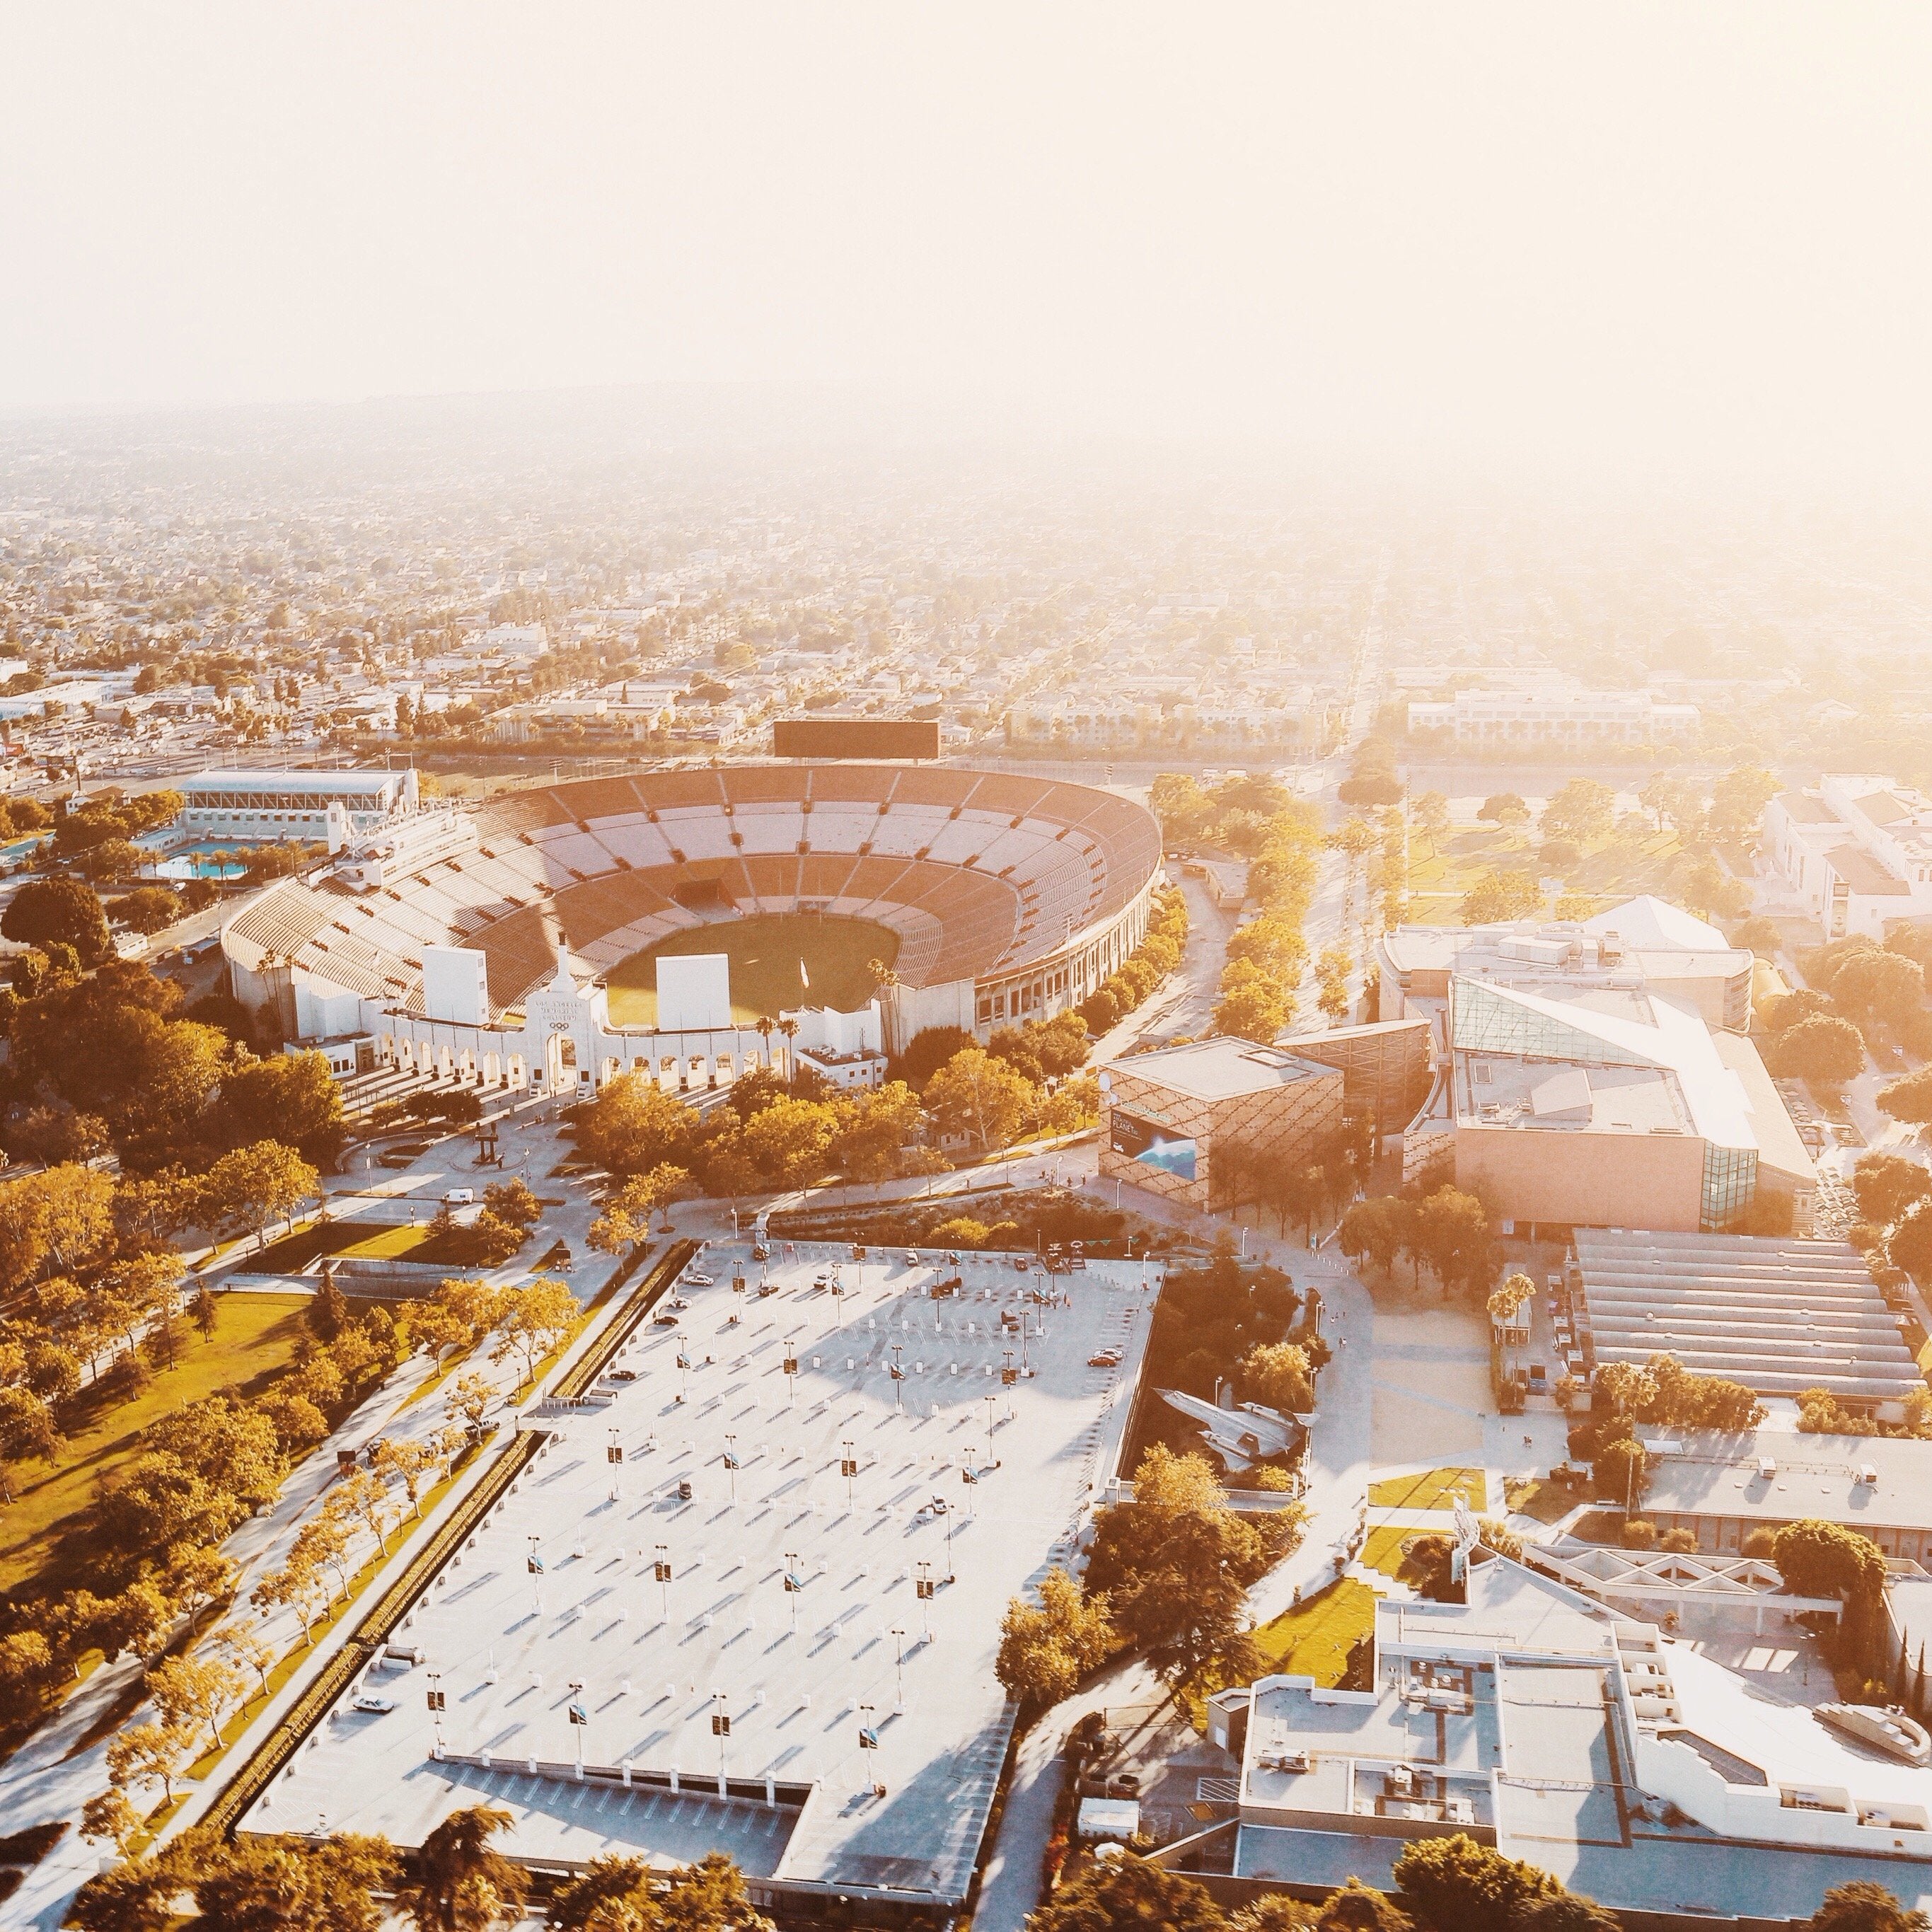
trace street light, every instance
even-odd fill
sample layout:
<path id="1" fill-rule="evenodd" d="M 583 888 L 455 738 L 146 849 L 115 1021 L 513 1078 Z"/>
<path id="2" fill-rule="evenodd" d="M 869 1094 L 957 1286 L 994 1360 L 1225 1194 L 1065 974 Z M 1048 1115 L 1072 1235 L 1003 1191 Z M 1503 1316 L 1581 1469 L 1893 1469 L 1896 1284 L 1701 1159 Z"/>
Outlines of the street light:
<path id="1" fill-rule="evenodd" d="M 989 1466 L 993 1461 L 993 1447 L 995 1424 L 995 1396 L 989 1392 L 984 1398 L 987 1406 L 987 1456 Z"/>
<path id="2" fill-rule="evenodd" d="M 668 1557 L 668 1544 L 659 1543 L 655 1546 L 654 1574 L 661 1587 L 661 1614 L 662 1620 L 668 1624 L 668 1585 L 672 1578 L 672 1566 Z"/>
<path id="3" fill-rule="evenodd" d="M 902 1628 L 894 1626 L 890 1631 L 896 1640 L 896 1714 L 902 1712 L 904 1708 L 903 1676 L 904 1640 L 905 1632 Z"/>

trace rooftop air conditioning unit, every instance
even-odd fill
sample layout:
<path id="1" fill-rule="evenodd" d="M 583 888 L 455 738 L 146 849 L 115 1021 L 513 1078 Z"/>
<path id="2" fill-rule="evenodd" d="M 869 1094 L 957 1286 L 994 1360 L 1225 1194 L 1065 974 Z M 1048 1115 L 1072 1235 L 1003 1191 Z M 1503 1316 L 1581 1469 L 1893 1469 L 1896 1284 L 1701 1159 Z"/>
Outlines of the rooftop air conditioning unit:
<path id="1" fill-rule="evenodd" d="M 1757 1458 L 1757 1472 L 1761 1478 L 1768 1480 L 1774 1478 L 1777 1472 L 1777 1463 L 1774 1458 L 1766 1455 Z"/>
<path id="2" fill-rule="evenodd" d="M 1857 1480 L 1862 1486 L 1876 1486 L 1879 1480 L 1879 1472 L 1876 1466 L 1868 1462 L 1862 1465 L 1858 1469 Z"/>

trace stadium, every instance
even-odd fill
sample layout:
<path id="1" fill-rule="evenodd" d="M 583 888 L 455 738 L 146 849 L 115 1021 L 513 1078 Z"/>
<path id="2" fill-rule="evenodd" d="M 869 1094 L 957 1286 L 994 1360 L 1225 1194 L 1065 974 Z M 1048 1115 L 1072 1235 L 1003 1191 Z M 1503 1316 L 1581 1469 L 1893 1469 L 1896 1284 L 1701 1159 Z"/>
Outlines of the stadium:
<path id="1" fill-rule="evenodd" d="M 1140 804 L 1083 785 L 962 769 L 866 762 L 657 770 L 515 791 L 471 810 L 426 808 L 343 847 L 324 869 L 272 886 L 226 922 L 222 939 L 234 993 L 296 1041 L 323 1048 L 339 1074 L 387 1066 L 549 1091 L 582 1090 L 636 1068 L 679 1090 L 715 1085 L 819 1042 L 898 1051 L 926 1028 L 956 1025 L 976 1034 L 1078 1005 L 1123 962 L 1144 936 L 1162 860 L 1157 822 Z M 700 1016 L 656 1010 L 656 960 L 694 952 L 730 958 L 730 990 Z"/>

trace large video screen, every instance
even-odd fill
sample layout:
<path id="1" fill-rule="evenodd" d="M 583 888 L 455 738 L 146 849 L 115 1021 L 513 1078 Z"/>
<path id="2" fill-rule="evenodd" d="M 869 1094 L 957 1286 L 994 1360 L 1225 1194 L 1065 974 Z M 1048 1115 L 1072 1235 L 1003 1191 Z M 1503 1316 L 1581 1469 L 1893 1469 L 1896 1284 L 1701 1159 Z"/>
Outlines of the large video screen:
<path id="1" fill-rule="evenodd" d="M 1114 1152 L 1190 1183 L 1196 1180 L 1197 1170 L 1197 1143 L 1194 1138 L 1175 1136 L 1150 1123 L 1116 1110 L 1111 1115 L 1111 1144 Z"/>
<path id="2" fill-rule="evenodd" d="M 937 759 L 940 751 L 938 722 L 828 717 L 773 721 L 773 753 L 780 758 L 912 760 Z"/>

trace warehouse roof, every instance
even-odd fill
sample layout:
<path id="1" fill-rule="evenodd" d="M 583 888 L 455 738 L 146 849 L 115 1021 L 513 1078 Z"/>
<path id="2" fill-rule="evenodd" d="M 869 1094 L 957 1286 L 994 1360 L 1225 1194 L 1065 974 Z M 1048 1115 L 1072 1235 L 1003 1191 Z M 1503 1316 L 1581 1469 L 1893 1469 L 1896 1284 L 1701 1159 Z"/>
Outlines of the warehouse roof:
<path id="1" fill-rule="evenodd" d="M 1864 1259 L 1848 1242 L 1579 1228 L 1574 1244 L 1582 1282 L 1580 1323 L 1596 1362 L 1640 1362 L 1666 1352 L 1694 1372 L 1727 1376 L 1762 1395 L 1794 1396 L 1819 1387 L 1843 1398 L 1900 1402 L 1924 1382 Z"/>

